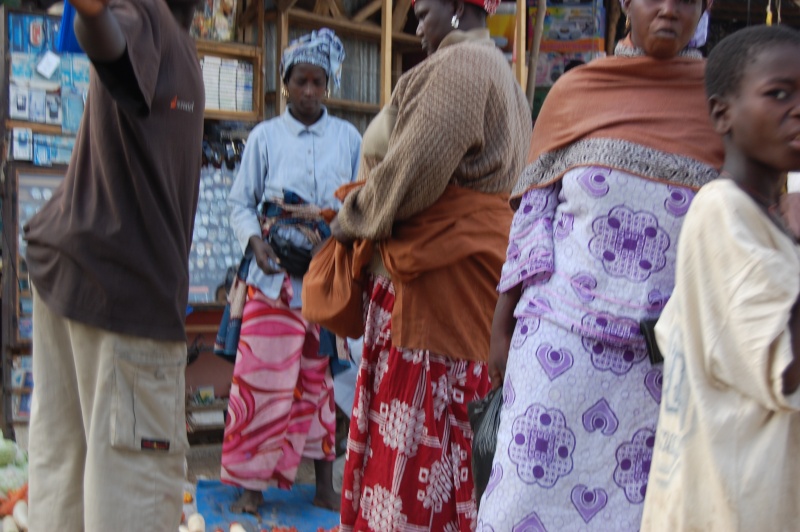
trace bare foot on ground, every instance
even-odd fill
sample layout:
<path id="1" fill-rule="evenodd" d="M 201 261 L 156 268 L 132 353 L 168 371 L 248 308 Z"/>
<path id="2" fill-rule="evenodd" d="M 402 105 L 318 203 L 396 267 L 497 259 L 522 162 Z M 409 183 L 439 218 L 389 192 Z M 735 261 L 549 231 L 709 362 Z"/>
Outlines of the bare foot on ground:
<path id="1" fill-rule="evenodd" d="M 337 512 L 340 512 L 341 496 L 332 490 L 328 491 L 329 490 L 322 491 L 318 490 L 313 501 L 313 505 L 325 509 Z"/>

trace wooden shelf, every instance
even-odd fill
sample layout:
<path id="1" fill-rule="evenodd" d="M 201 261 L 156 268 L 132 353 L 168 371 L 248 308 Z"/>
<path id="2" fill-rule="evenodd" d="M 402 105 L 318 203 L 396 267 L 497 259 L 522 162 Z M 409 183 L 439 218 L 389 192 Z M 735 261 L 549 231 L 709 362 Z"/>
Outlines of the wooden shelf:
<path id="1" fill-rule="evenodd" d="M 247 122 L 258 122 L 259 120 L 257 112 L 253 111 L 248 112 L 240 111 L 231 111 L 212 109 L 206 109 L 203 116 L 207 119 Z"/>
<path id="2" fill-rule="evenodd" d="M 330 108 L 369 114 L 377 114 L 380 110 L 380 105 L 376 103 L 368 103 L 356 101 L 332 98 L 326 98 L 323 103 Z"/>
<path id="3" fill-rule="evenodd" d="M 288 11 L 290 25 L 312 29 L 323 27 L 328 27 L 342 34 L 367 38 L 377 41 L 381 40 L 381 27 L 365 22 L 354 22 L 347 19 L 337 19 L 312 13 L 301 9 L 292 8 Z M 392 36 L 393 43 L 397 46 L 406 48 L 421 49 L 421 38 L 399 31 L 393 31 Z"/>
<path id="4" fill-rule="evenodd" d="M 210 55 L 229 58 L 245 58 L 256 59 L 260 58 L 261 50 L 259 46 L 233 42 L 220 42 L 199 39 L 195 41 L 198 54 L 203 55 Z"/>
<path id="5" fill-rule="evenodd" d="M 32 122 L 13 120 L 6 120 L 6 130 L 10 130 L 14 128 L 20 128 L 31 129 L 33 133 L 64 136 L 75 136 L 71 134 L 66 134 L 62 131 L 62 127 L 59 125 L 51 125 Z"/>
<path id="6" fill-rule="evenodd" d="M 330 109 L 335 109 L 355 112 L 367 114 L 377 114 L 381 108 L 379 104 L 363 102 L 352 100 L 333 98 L 325 98 L 322 103 Z M 276 94 L 275 91 L 270 91 L 265 94 L 265 102 L 270 103 L 275 103 Z"/>
<path id="7" fill-rule="evenodd" d="M 228 399 L 223 398 L 217 400 L 213 403 L 208 405 L 204 405 L 196 404 L 189 402 L 186 406 L 186 413 L 194 412 L 213 411 L 218 411 L 227 409 L 228 405 Z"/>

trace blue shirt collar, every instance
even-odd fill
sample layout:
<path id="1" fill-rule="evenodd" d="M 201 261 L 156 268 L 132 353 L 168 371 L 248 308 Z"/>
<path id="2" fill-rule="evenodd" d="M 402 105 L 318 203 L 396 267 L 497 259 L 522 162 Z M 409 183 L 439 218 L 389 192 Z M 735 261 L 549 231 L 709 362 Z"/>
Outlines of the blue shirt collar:
<path id="1" fill-rule="evenodd" d="M 282 116 L 289 130 L 293 135 L 298 136 L 305 131 L 318 136 L 322 136 L 327 126 L 329 116 L 327 109 L 323 104 L 322 109 L 322 115 L 318 121 L 310 126 L 307 126 L 294 118 L 289 111 L 290 103 Z"/>

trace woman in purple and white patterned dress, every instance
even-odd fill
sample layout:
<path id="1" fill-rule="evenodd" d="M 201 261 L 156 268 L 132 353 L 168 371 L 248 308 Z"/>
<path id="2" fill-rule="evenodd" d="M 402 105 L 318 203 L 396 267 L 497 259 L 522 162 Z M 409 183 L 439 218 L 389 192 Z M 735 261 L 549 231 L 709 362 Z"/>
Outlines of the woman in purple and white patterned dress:
<path id="1" fill-rule="evenodd" d="M 639 528 L 655 434 L 661 390 L 661 367 L 651 365 L 639 326 L 641 319 L 658 317 L 673 288 L 676 244 L 685 214 L 697 188 L 717 176 L 722 160 L 722 144 L 708 123 L 703 84 L 704 62 L 698 50 L 688 47 L 706 5 L 702 0 L 623 0 L 631 25 L 631 35 L 617 46 L 616 55 L 569 71 L 552 89 L 534 129 L 530 159 L 512 198 L 516 209 L 492 332 L 490 374 L 494 387 L 503 384 L 504 403 L 490 482 L 481 500 L 478 524 L 479 532 L 602 530 L 625 531 Z"/>

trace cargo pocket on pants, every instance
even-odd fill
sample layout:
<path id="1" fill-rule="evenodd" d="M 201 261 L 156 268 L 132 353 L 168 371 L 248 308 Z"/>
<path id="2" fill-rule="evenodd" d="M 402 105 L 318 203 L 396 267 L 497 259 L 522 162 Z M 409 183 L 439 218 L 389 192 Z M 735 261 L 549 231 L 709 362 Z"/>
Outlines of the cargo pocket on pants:
<path id="1" fill-rule="evenodd" d="M 146 352 L 127 350 L 116 350 L 114 358 L 114 381 L 111 414 L 111 444 L 114 448 L 135 451 L 147 451 L 168 453 L 185 452 L 188 446 L 185 429 L 185 355 L 176 358 L 175 350 L 165 349 Z"/>

